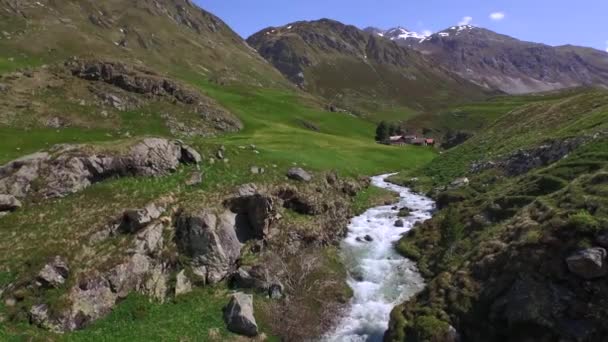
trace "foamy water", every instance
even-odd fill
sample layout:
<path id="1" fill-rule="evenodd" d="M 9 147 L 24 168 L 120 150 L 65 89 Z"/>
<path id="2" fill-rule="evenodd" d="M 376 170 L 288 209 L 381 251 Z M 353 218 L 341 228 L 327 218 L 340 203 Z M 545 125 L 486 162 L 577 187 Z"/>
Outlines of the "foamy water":
<path id="1" fill-rule="evenodd" d="M 342 244 L 342 257 L 349 271 L 348 283 L 354 293 L 348 310 L 336 328 L 324 340 L 330 342 L 382 341 L 383 336 L 388 327 L 390 313 L 393 308 L 423 289 L 424 282 L 413 262 L 399 255 L 394 248 L 394 244 L 417 222 L 431 218 L 435 205 L 431 199 L 412 192 L 407 188 L 384 182 L 389 175 L 372 177 L 372 185 L 397 192 L 400 196 L 399 202 L 391 205 L 372 208 L 352 220 L 348 228 L 349 232 Z M 410 216 L 402 218 L 405 223 L 404 227 L 395 227 L 395 222 L 399 219 L 397 210 L 392 208 L 396 206 L 399 208 L 406 207 L 412 210 Z M 369 242 L 364 240 L 368 234 L 373 240 Z"/>

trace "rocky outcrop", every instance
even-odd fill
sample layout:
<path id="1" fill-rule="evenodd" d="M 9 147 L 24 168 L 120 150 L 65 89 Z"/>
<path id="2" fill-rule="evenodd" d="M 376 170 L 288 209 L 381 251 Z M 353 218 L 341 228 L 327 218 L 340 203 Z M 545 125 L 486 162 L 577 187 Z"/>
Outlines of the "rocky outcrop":
<path id="1" fill-rule="evenodd" d="M 258 193 L 256 185 L 249 184 L 243 186 L 237 190 L 238 195 L 229 199 L 224 202 L 225 206 L 238 215 L 237 222 L 239 225 L 239 231 L 243 239 L 254 238 L 263 239 L 271 235 L 271 229 L 279 218 L 273 197 L 269 195 Z"/>
<path id="2" fill-rule="evenodd" d="M 224 319 L 229 330 L 235 333 L 251 337 L 258 336 L 258 327 L 254 316 L 253 303 L 253 297 L 254 296 L 242 293 L 236 293 L 232 295 L 229 303 L 224 309 Z"/>
<path id="3" fill-rule="evenodd" d="M 306 171 L 301 168 L 292 168 L 288 170 L 287 175 L 288 178 L 294 180 L 298 181 L 309 182 L 312 180 L 312 176 Z"/>
<path id="4" fill-rule="evenodd" d="M 168 102 L 180 104 L 187 106 L 200 115 L 201 119 L 220 131 L 229 131 L 233 132 L 242 129 L 243 125 L 238 119 L 210 98 L 178 81 L 159 75 L 152 71 L 141 67 L 113 61 L 71 59 L 64 64 L 74 77 L 108 85 L 104 87 L 95 87 L 97 95 L 103 102 L 121 110 L 126 110 L 134 107 L 121 98 L 140 97 L 153 100 L 162 99 Z M 189 129 L 185 123 L 176 122 L 174 117 L 169 116 L 167 122 L 173 132 L 178 133 L 186 133 L 197 132 Z M 113 92 L 108 92 L 105 88 L 109 88 Z M 114 92 L 123 95 L 117 97 Z M 144 102 L 139 99 L 134 102 Z"/>
<path id="5" fill-rule="evenodd" d="M 13 211 L 14 211 L 22 207 L 22 204 L 15 196 L 11 195 L 4 195 L 0 194 L 0 212 Z"/>
<path id="6" fill-rule="evenodd" d="M 69 268 L 66 261 L 62 257 L 57 256 L 49 263 L 44 266 L 42 270 L 38 273 L 37 277 L 37 281 L 41 286 L 51 288 L 55 288 L 59 287 L 65 283 L 69 275 Z"/>
<path id="7" fill-rule="evenodd" d="M 262 265 L 250 267 L 242 267 L 232 274 L 230 278 L 230 283 L 232 287 L 240 289 L 252 289 L 265 294 L 272 298 L 279 298 L 283 295 L 284 287 L 280 281 L 275 277 L 271 273 L 267 268 Z"/>
<path id="8" fill-rule="evenodd" d="M 470 170 L 473 173 L 478 173 L 488 169 L 496 168 L 505 171 L 505 173 L 511 176 L 515 176 L 523 174 L 533 169 L 555 163 L 563 158 L 580 146 L 607 134 L 605 133 L 599 133 L 593 136 L 585 136 L 561 140 L 556 140 L 548 142 L 535 148 L 527 149 L 521 149 L 501 159 L 492 161 L 478 162 L 472 164 Z"/>
<path id="9" fill-rule="evenodd" d="M 582 250 L 570 256 L 566 260 L 566 262 L 570 271 L 578 276 L 589 280 L 606 276 L 608 273 L 608 266 L 606 262 L 607 251 L 603 248 L 596 247 Z"/>
<path id="10" fill-rule="evenodd" d="M 139 176 L 155 177 L 167 175 L 176 170 L 180 163 L 191 163 L 201 159 L 192 149 L 176 141 L 171 141 L 166 139 L 148 138 L 131 146 L 126 152 L 93 152 L 88 146 L 72 145 L 60 145 L 48 152 L 42 152 L 18 159 L 0 167 L 0 193 L 4 193 L 20 198 L 33 194 L 46 198 L 62 197 L 82 190 L 90 185 L 112 177 Z"/>
<path id="11" fill-rule="evenodd" d="M 213 284 L 219 282 L 227 276 L 239 257 L 242 245 L 237 235 L 236 226 L 236 215 L 230 212 L 225 212 L 219 215 L 209 210 L 204 209 L 190 214 L 183 214 L 177 219 L 176 228 L 176 242 L 181 253 L 191 258 L 193 272 L 208 283 Z"/>

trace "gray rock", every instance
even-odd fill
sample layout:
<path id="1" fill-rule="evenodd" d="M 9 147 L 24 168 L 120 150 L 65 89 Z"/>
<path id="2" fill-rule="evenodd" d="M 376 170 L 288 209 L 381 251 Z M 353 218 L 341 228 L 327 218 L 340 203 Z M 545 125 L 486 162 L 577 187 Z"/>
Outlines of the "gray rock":
<path id="1" fill-rule="evenodd" d="M 153 267 L 151 259 L 144 255 L 137 253 L 131 256 L 127 261 L 112 268 L 105 276 L 109 283 L 108 284 L 112 291 L 119 298 L 125 298 L 129 293 L 142 287 L 145 276 L 148 274 Z"/>
<path id="2" fill-rule="evenodd" d="M 236 194 L 240 197 L 246 197 L 255 195 L 258 191 L 257 185 L 256 185 L 252 183 L 242 185 L 237 189 Z"/>
<path id="3" fill-rule="evenodd" d="M 81 329 L 96 320 L 103 317 L 109 313 L 115 305 L 117 300 L 117 295 L 111 290 L 109 282 L 102 277 L 94 277 L 83 281 L 72 289 L 68 295 L 69 302 L 71 303 L 70 309 L 64 314 L 62 326 L 63 330 L 71 331 Z"/>
<path id="4" fill-rule="evenodd" d="M 5 211 L 14 211 L 22 207 L 22 203 L 15 197 L 12 195 L 6 195 L 0 194 L 0 212 Z"/>
<path id="5" fill-rule="evenodd" d="M 143 283 L 140 292 L 150 297 L 155 299 L 161 303 L 163 303 L 166 297 L 168 290 L 168 280 L 169 276 L 164 264 L 157 264 L 145 275 Z"/>
<path id="6" fill-rule="evenodd" d="M 404 220 L 400 219 L 396 221 L 394 225 L 396 226 L 394 227 L 404 227 L 405 225 L 405 224 Z"/>
<path id="7" fill-rule="evenodd" d="M 365 241 L 370 242 L 374 241 L 373 237 L 369 235 L 366 235 L 364 238 Z"/>
<path id="8" fill-rule="evenodd" d="M 51 287 L 55 288 L 59 287 L 65 283 L 69 275 L 69 268 L 66 263 L 61 257 L 57 256 L 49 263 L 44 266 L 42 270 L 38 273 L 37 277 L 37 281 L 44 287 Z"/>
<path id="9" fill-rule="evenodd" d="M 284 289 L 282 285 L 283 284 L 276 283 L 278 284 L 274 284 L 270 285 L 268 292 L 268 294 L 269 298 L 274 299 L 280 299 L 283 297 Z"/>
<path id="10" fill-rule="evenodd" d="M 238 239 L 235 227 L 236 223 L 236 214 L 226 212 L 218 216 L 208 210 L 201 210 L 195 213 L 181 216 L 177 219 L 176 230 L 176 242 L 180 252 L 192 258 L 193 271 L 211 284 L 221 281 L 229 272 L 239 257 L 242 246 Z"/>
<path id="11" fill-rule="evenodd" d="M 1 83 L 0 84 L 0 92 L 7 92 L 9 90 L 9 86 L 7 84 Z"/>
<path id="12" fill-rule="evenodd" d="M 582 250 L 568 257 L 566 260 L 569 270 L 580 277 L 589 280 L 606 276 L 608 273 L 608 268 L 605 261 L 607 254 L 606 249 L 597 247 Z"/>
<path id="13" fill-rule="evenodd" d="M 236 293 L 232 295 L 229 303 L 224 309 L 224 319 L 229 330 L 235 333 L 251 337 L 258 336 L 258 327 L 254 316 L 253 303 L 253 297 L 254 296 L 242 293 Z"/>
<path id="14" fill-rule="evenodd" d="M 608 248 L 608 231 L 603 231 L 605 232 L 601 232 L 596 238 L 596 241 L 601 247 Z"/>
<path id="15" fill-rule="evenodd" d="M 223 160 L 225 158 L 224 153 L 222 150 L 218 150 L 216 154 L 216 156 L 219 160 Z"/>
<path id="16" fill-rule="evenodd" d="M 203 181 L 203 176 L 202 172 L 196 171 L 192 173 L 186 181 L 186 185 L 189 186 L 193 186 L 201 184 Z"/>
<path id="17" fill-rule="evenodd" d="M 148 138 L 132 146 L 127 152 L 108 154 L 90 152 L 86 147 L 75 145 L 60 145 L 53 149 L 53 158 L 47 153 L 38 153 L 14 161 L 0 168 L 0 193 L 8 194 L 17 197 L 24 197 L 31 191 L 33 182 L 37 182 L 39 194 L 47 198 L 62 197 L 79 191 L 95 183 L 112 177 L 135 176 L 144 176 L 155 177 L 167 175 L 175 170 L 180 163 L 191 162 L 195 159 L 189 152 L 182 153 L 185 147 L 177 142 L 164 139 Z"/>
<path id="18" fill-rule="evenodd" d="M 155 203 L 150 203 L 145 207 L 141 209 L 132 209 L 126 210 L 123 214 L 123 218 L 120 226 L 120 230 L 127 233 L 134 233 L 138 231 L 163 215 L 166 210 L 165 206 Z"/>
<path id="19" fill-rule="evenodd" d="M 251 196 L 248 202 L 247 209 L 247 214 L 249 222 L 253 231 L 254 236 L 260 238 L 264 238 L 270 235 L 270 229 L 274 223 L 277 217 L 276 211 L 272 197 L 260 194 L 256 194 Z"/>
<path id="20" fill-rule="evenodd" d="M 181 147 L 181 158 L 180 160 L 185 163 L 192 164 L 199 164 L 202 162 L 202 158 L 200 154 L 193 148 L 187 145 L 182 144 Z"/>
<path id="21" fill-rule="evenodd" d="M 41 328 L 49 330 L 55 332 L 61 333 L 62 329 L 58 322 L 55 321 L 50 318 L 49 307 L 45 304 L 39 304 L 31 307 L 29 313 L 30 322 Z"/>
<path id="22" fill-rule="evenodd" d="M 290 168 L 287 173 L 287 177 L 293 180 L 308 182 L 312 180 L 312 176 L 307 172 L 301 168 Z"/>
<path id="23" fill-rule="evenodd" d="M 135 241 L 135 249 L 136 253 L 152 255 L 157 254 L 162 248 L 164 243 L 163 238 L 164 225 L 161 223 L 155 223 L 148 226 L 137 234 Z"/>
<path id="24" fill-rule="evenodd" d="M 190 280 L 185 273 L 185 270 L 183 270 L 178 273 L 176 277 L 175 292 L 175 296 L 177 296 L 189 293 L 192 291 L 192 284 Z"/>

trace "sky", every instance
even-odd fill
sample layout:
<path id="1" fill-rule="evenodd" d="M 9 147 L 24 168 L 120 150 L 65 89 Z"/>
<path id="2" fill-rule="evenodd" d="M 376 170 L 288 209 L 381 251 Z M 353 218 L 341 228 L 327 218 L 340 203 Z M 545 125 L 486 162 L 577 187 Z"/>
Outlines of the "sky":
<path id="1" fill-rule="evenodd" d="M 553 45 L 571 44 L 594 47 L 608 52 L 608 0 L 418 0 L 414 1 L 408 0 L 194 0 L 198 5 L 220 17 L 238 33 L 245 38 L 261 29 L 271 26 L 281 26 L 295 21 L 328 18 L 336 20 L 362 28 L 372 26 L 385 29 L 400 26 L 419 32 L 427 31 L 436 32 L 453 25 L 467 23 L 512 36 L 519 39 Z"/>

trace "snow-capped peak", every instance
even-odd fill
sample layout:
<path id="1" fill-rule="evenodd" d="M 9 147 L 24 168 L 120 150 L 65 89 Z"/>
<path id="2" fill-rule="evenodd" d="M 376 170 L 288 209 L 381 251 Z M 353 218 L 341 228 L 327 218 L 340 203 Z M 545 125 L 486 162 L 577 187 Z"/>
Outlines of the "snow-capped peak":
<path id="1" fill-rule="evenodd" d="M 384 35 L 392 40 L 396 40 L 401 39 L 406 40 L 411 38 L 420 40 L 425 38 L 429 35 L 426 34 L 408 30 L 402 27 L 398 27 L 389 30 L 384 33 Z"/>

